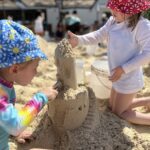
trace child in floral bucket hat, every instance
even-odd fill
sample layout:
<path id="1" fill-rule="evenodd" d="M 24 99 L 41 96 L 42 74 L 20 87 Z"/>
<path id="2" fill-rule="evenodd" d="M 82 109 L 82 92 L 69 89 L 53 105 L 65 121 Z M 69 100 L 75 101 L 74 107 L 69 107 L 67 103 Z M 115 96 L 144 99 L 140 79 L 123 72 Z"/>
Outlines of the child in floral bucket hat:
<path id="1" fill-rule="evenodd" d="M 14 65 L 12 64 L 27 62 L 25 61 L 33 60 L 38 58 L 42 59 L 46 59 L 46 57 L 44 53 L 41 50 L 38 44 L 38 42 L 35 36 L 30 30 L 23 26 L 14 22 L 5 20 L 2 20 L 0 23 L 0 68 L 4 68 Z"/>
<path id="2" fill-rule="evenodd" d="M 38 66 L 40 59 L 46 59 L 45 54 L 41 50 L 39 46 L 38 41 L 34 34 L 30 30 L 23 26 L 15 22 L 6 20 L 1 20 L 0 23 L 0 150 L 9 150 L 8 141 L 9 134 L 16 136 L 18 136 L 18 141 L 25 142 L 25 138 L 29 138 L 29 133 L 25 132 L 22 132 L 31 122 L 38 113 L 47 102 L 55 98 L 57 94 L 57 91 L 50 87 L 44 91 L 36 93 L 26 105 L 22 109 L 18 111 L 14 106 L 15 101 L 16 99 L 15 92 L 13 84 L 16 83 L 24 86 L 30 83 L 33 78 L 37 72 L 36 70 Z"/>
<path id="3" fill-rule="evenodd" d="M 133 110 L 139 106 L 147 106 L 150 102 L 150 97 L 136 98 L 137 92 L 142 89 L 144 85 L 142 68 L 141 68 L 144 64 L 148 64 L 150 61 L 150 21 L 142 17 L 142 12 L 148 10 L 150 7 L 150 1 L 146 0 L 108 0 L 107 7 L 110 8 L 112 15 L 108 20 L 105 25 L 98 30 L 87 34 L 78 36 L 69 31 L 68 36 L 70 43 L 73 48 L 79 44 L 81 45 L 86 44 L 96 44 L 100 43 L 105 40 L 107 43 L 107 50 L 109 69 L 110 73 L 109 80 L 112 81 L 112 86 L 111 93 L 109 101 L 109 107 L 112 111 L 120 117 L 132 123 L 146 125 L 150 125 L 150 115 L 140 112 Z"/>

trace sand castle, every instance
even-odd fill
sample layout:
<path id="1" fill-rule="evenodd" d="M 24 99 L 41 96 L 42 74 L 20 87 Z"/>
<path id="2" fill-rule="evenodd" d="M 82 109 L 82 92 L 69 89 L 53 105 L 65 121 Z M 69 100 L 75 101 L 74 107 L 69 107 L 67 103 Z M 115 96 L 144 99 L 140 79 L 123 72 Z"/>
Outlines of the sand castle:
<path id="1" fill-rule="evenodd" d="M 63 149 L 67 150 L 69 146 L 69 150 L 117 150 L 124 150 L 128 149 L 137 150 L 148 150 L 150 146 L 150 133 L 149 126 L 136 126 L 129 123 L 119 118 L 107 109 L 107 101 L 101 99 L 96 101 L 95 96 L 91 89 L 87 88 L 88 92 L 89 102 L 89 107 L 87 115 L 85 119 L 81 125 L 72 130 L 68 130 L 64 132 L 64 136 L 55 134 L 53 126 L 56 124 L 52 125 L 50 117 L 48 117 L 47 112 L 47 106 L 43 108 L 40 114 L 35 119 L 29 128 L 34 132 L 33 134 L 35 138 L 32 142 L 21 145 L 18 145 L 13 139 L 9 142 L 11 150 L 28 150 L 32 148 L 41 148 L 57 150 Z M 20 103 L 26 103 L 25 99 L 26 100 L 30 98 L 39 88 L 44 88 L 53 84 L 56 80 L 56 68 L 54 65 L 53 55 L 57 45 L 57 43 L 52 42 L 47 44 L 41 37 L 41 44 L 44 44 L 45 49 L 43 49 L 47 55 L 49 59 L 48 61 L 42 61 L 38 70 L 38 73 L 33 82 L 32 85 L 22 88 L 21 86 L 15 85 L 17 92 L 17 96 L 20 100 L 19 106 L 24 106 Z M 74 50 L 78 58 L 82 59 L 86 63 L 84 67 L 90 69 L 92 60 L 96 60 L 98 56 L 84 56 L 86 49 L 79 47 Z M 150 95 L 150 66 L 146 66 L 144 70 L 145 76 L 144 75 L 146 85 L 144 89 L 137 96 L 146 96 Z M 106 53 L 100 48 L 98 52 L 100 52 L 100 60 L 101 58 L 101 53 Z M 53 103 L 51 107 L 53 114 L 55 109 Z M 63 121 L 60 121 L 61 128 Z M 142 107 L 142 111 L 146 110 Z M 59 100 L 64 101 L 64 98 Z M 77 87 L 83 87 L 78 85 L 77 85 Z M 55 147 L 54 143 L 58 146 Z M 97 106 L 100 109 L 96 109 Z M 57 143 L 54 142 L 58 141 Z M 75 118 L 75 116 L 72 117 Z"/>
<path id="2" fill-rule="evenodd" d="M 69 130 L 75 129 L 81 126 L 86 119 L 89 122 L 85 124 L 85 128 L 89 130 L 90 130 L 94 127 L 91 126 L 96 109 L 96 105 L 92 104 L 90 106 L 89 102 L 90 98 L 95 104 L 95 98 L 93 98 L 89 97 L 89 92 L 86 86 L 84 85 L 78 85 L 77 82 L 75 60 L 75 55 L 70 44 L 69 43 L 67 39 L 63 39 L 58 45 L 55 51 L 55 61 L 57 68 L 57 81 L 58 81 L 55 86 L 59 91 L 59 94 L 55 100 L 55 101 L 49 103 L 48 108 L 48 115 L 52 121 L 54 127 L 56 131 L 59 138 L 58 137 L 59 144 L 57 145 L 61 146 L 62 141 L 69 144 L 69 137 L 67 133 L 68 129 Z M 66 150 L 67 148 L 65 145 L 64 148 Z M 64 141 L 64 138 L 68 140 Z"/>

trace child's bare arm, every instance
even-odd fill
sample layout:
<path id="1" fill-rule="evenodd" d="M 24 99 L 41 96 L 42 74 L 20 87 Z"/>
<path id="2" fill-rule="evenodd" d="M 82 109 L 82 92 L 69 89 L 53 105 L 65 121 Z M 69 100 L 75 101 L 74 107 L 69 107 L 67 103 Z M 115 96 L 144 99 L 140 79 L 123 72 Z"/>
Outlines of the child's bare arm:
<path id="1" fill-rule="evenodd" d="M 23 108 L 18 111 L 13 105 L 13 104 L 7 102 L 9 101 L 7 97 L 1 97 L 0 100 L 0 123 L 1 127 L 3 127 L 8 133 L 12 135 L 17 136 L 30 124 L 39 112 L 48 101 L 48 99 L 53 99 L 55 98 L 57 94 L 56 90 L 50 90 L 49 88 L 49 92 L 47 91 L 45 91 L 45 93 L 40 92 L 35 94 L 32 99 L 28 102 L 27 103 Z"/>

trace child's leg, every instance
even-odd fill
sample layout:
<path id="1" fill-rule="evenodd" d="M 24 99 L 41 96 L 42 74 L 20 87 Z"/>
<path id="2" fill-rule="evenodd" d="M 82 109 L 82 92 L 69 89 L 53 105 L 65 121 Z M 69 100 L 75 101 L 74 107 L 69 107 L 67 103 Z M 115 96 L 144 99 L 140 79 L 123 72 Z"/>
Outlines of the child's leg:
<path id="1" fill-rule="evenodd" d="M 147 114 L 135 111 L 131 109 L 131 107 L 134 108 L 131 106 L 137 106 L 137 103 L 139 107 L 140 102 L 136 103 L 135 102 L 134 100 L 133 100 L 136 95 L 135 93 L 133 94 L 125 94 L 117 93 L 117 95 L 115 101 L 115 113 L 121 117 L 122 118 L 132 123 L 146 125 L 150 125 L 150 114 Z M 141 102 L 141 104 L 146 104 L 142 102 Z M 138 101 L 135 98 L 136 102 Z"/>
<path id="2" fill-rule="evenodd" d="M 150 125 L 150 113 L 143 113 L 135 111 L 134 111 L 131 109 L 127 111 L 122 114 L 121 117 L 126 120 L 130 122 L 135 124 L 146 125 Z"/>
<path id="3" fill-rule="evenodd" d="M 136 98 L 133 100 L 131 106 L 130 104 L 130 108 L 133 108 L 143 106 L 149 106 L 150 104 L 150 97 L 142 97 L 140 98 Z"/>
<path id="4" fill-rule="evenodd" d="M 117 94 L 115 90 L 114 90 L 112 87 L 110 96 L 109 101 L 109 106 L 108 106 L 113 112 L 114 108 L 114 102 L 116 98 L 116 94 Z"/>
<path id="5" fill-rule="evenodd" d="M 130 94 L 124 94 L 116 92 L 116 96 L 114 102 L 114 113 L 115 113 L 120 116 L 120 115 L 129 109 L 135 96 L 136 96 L 136 93 Z"/>

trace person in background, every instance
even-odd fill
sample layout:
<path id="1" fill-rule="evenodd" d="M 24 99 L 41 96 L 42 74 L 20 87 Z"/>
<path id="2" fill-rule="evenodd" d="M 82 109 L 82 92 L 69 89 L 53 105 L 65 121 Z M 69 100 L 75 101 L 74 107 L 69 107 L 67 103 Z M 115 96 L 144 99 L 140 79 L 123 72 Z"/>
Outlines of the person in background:
<path id="1" fill-rule="evenodd" d="M 79 33 L 80 32 L 80 28 L 81 20 L 78 15 L 76 10 L 75 10 L 71 13 L 73 14 L 69 14 L 69 12 L 66 12 L 66 14 L 63 20 L 63 22 L 66 28 L 66 30 L 68 30 L 74 33 Z"/>
<path id="2" fill-rule="evenodd" d="M 75 9 L 72 13 L 72 19 L 74 23 L 73 22 L 71 29 L 72 27 L 72 32 L 75 33 L 79 33 L 80 31 L 81 20 L 78 15 L 78 13 Z"/>
<path id="3" fill-rule="evenodd" d="M 9 15 L 8 14 L 7 19 L 12 21 L 13 20 L 13 16 Z"/>
<path id="4" fill-rule="evenodd" d="M 70 15 L 69 11 L 66 11 L 62 22 L 63 22 L 65 29 L 65 31 L 68 31 L 69 30 L 70 20 Z"/>
<path id="5" fill-rule="evenodd" d="M 56 39 L 57 41 L 62 40 L 62 39 L 64 36 L 64 29 L 65 31 L 63 23 L 59 22 L 58 22 L 56 30 Z"/>
<path id="6" fill-rule="evenodd" d="M 101 18 L 100 27 L 104 26 L 106 23 L 109 17 L 107 17 L 107 15 L 104 11 L 101 16 Z"/>
<path id="7" fill-rule="evenodd" d="M 109 106 L 113 112 L 122 118 L 132 123 L 144 125 L 150 125 L 150 115 L 148 114 L 137 111 L 133 108 L 140 106 L 148 106 L 150 103 L 150 97 L 135 98 L 137 94 L 137 92 L 143 88 L 144 84 L 143 78 L 142 65 L 150 63 L 150 21 L 142 16 L 142 12 L 148 10 L 150 7 L 150 1 L 146 0 L 132 0 L 128 1 L 120 0 L 108 0 L 107 7 L 111 10 L 112 16 L 108 20 L 105 25 L 98 30 L 94 32 L 89 33 L 85 35 L 78 36 L 72 33 L 73 32 L 68 32 L 68 36 L 70 44 L 74 47 L 78 45 L 86 44 L 96 44 L 104 40 L 108 41 L 107 42 L 107 49 L 108 59 L 110 74 L 109 79 L 112 83 L 112 87 L 109 102 Z"/>
<path id="8" fill-rule="evenodd" d="M 46 103 L 47 103 L 55 98 L 58 92 L 54 89 L 50 87 L 40 92 L 38 92 L 26 103 L 22 109 L 18 110 L 15 108 L 16 96 L 14 87 L 14 83 L 25 86 L 31 82 L 33 78 L 37 73 L 37 68 L 41 59 L 47 59 L 47 58 L 39 46 L 38 41 L 35 35 L 30 30 L 23 26 L 15 22 L 8 20 L 1 20 L 0 23 L 1 32 L 0 33 L 0 150 L 9 150 L 8 141 L 9 135 L 18 136 L 17 140 L 21 142 L 25 142 L 25 140 L 30 138 L 31 134 L 27 132 L 23 132 L 26 128 L 33 120 Z"/>
<path id="9" fill-rule="evenodd" d="M 37 12 L 37 16 L 34 22 L 34 33 L 41 36 L 44 36 L 44 27 L 43 23 L 45 18 L 45 13 L 40 11 L 41 12 Z"/>
<path id="10" fill-rule="evenodd" d="M 95 20 L 93 24 L 92 23 L 91 31 L 95 31 L 99 29 L 100 28 L 100 24 L 98 20 Z"/>

